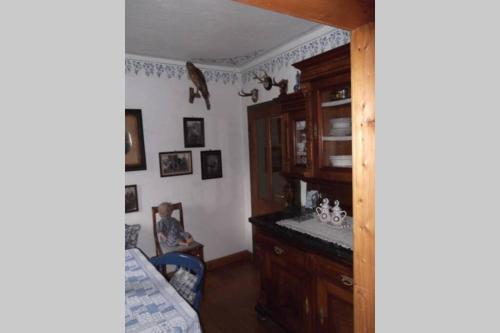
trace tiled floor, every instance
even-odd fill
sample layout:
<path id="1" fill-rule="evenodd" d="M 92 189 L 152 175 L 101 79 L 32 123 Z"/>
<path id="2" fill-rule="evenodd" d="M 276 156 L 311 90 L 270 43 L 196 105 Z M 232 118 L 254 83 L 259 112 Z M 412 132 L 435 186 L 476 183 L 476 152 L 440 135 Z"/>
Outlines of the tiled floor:
<path id="1" fill-rule="evenodd" d="M 254 309 L 257 301 L 259 289 L 259 272 L 255 266 L 249 262 L 241 262 L 226 266 L 216 270 L 207 272 L 205 283 L 205 287 L 201 306 L 200 317 L 204 333 L 277 333 L 285 333 L 285 331 L 269 319 L 260 321 Z"/>

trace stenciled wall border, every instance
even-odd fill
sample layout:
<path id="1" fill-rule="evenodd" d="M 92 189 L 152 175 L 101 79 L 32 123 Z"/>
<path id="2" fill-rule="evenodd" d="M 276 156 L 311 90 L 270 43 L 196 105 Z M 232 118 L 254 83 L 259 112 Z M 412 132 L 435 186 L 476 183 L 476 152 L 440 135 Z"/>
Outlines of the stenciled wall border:
<path id="1" fill-rule="evenodd" d="M 264 70 L 269 74 L 284 67 L 309 58 L 346 44 L 350 42 L 350 32 L 341 29 L 333 28 L 333 30 L 311 40 L 298 45 L 278 55 L 265 60 L 260 63 L 245 70 L 241 74 L 242 84 L 245 84 L 252 79 L 253 75 Z"/>
<path id="2" fill-rule="evenodd" d="M 127 58 L 125 60 L 125 73 L 138 75 L 143 72 L 148 77 L 153 77 L 157 76 L 159 78 L 164 77 L 168 79 L 174 78 L 179 79 L 183 78 L 186 74 L 186 66 L 184 65 L 141 60 L 137 59 Z M 240 73 L 233 71 L 229 71 L 201 68 L 207 82 L 207 83 L 212 82 L 218 83 L 219 81 L 225 85 L 231 84 L 232 86 L 240 81 Z"/>
<path id="3" fill-rule="evenodd" d="M 332 30 L 310 40 L 295 46 L 273 57 L 264 60 L 258 64 L 242 71 L 227 71 L 215 69 L 200 68 L 204 74 L 207 83 L 211 82 L 235 85 L 240 82 L 243 85 L 252 80 L 253 75 L 264 70 L 269 74 L 281 69 L 292 64 L 309 58 L 346 44 L 350 42 L 350 32 L 341 29 L 333 28 Z M 186 75 L 186 69 L 185 65 L 136 59 L 130 57 L 126 57 L 125 62 L 125 73 L 138 75 L 143 72 L 147 77 L 154 77 L 171 79 L 175 78 L 180 79 Z"/>

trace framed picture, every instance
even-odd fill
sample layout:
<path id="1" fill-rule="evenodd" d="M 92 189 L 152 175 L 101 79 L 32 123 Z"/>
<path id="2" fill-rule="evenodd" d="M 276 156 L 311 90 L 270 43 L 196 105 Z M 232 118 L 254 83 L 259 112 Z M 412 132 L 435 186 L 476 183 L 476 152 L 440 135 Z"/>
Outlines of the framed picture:
<path id="1" fill-rule="evenodd" d="M 125 188 L 125 213 L 127 213 L 134 212 L 139 210 L 138 205 L 137 185 L 126 185 Z"/>
<path id="2" fill-rule="evenodd" d="M 222 178 L 222 171 L 221 150 L 211 150 L 209 151 L 201 151 L 201 178 L 203 179 Z"/>
<path id="3" fill-rule="evenodd" d="M 163 152 L 159 153 L 160 173 L 161 177 L 175 176 L 180 175 L 193 174 L 192 163 L 192 155 L 191 151 L 176 151 L 174 152 Z"/>
<path id="4" fill-rule="evenodd" d="M 140 109 L 126 109 L 125 112 L 125 171 L 146 170 L 146 160 L 143 134 L 142 115 Z"/>
<path id="5" fill-rule="evenodd" d="M 184 142 L 185 148 L 198 147 L 205 147 L 204 128 L 204 118 L 183 118 L 184 136 Z"/>

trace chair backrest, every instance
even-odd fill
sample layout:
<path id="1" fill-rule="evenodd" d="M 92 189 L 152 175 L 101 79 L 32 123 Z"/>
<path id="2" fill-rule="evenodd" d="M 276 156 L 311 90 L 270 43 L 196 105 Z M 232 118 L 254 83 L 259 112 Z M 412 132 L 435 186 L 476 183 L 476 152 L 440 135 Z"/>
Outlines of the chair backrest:
<path id="1" fill-rule="evenodd" d="M 158 213 L 158 207 L 156 206 L 152 208 L 152 214 L 153 228 L 156 251 L 157 256 L 158 255 L 162 255 L 163 253 L 161 249 L 161 248 L 158 236 L 157 224 L 158 222 L 161 218 Z M 172 217 L 176 218 L 180 223 L 183 230 L 184 230 L 183 215 L 182 202 L 177 202 L 179 203 L 173 203 L 172 206 Z"/>
<path id="2" fill-rule="evenodd" d="M 134 248 L 137 246 L 138 238 L 141 227 L 141 225 L 137 224 L 130 225 L 126 224 L 125 225 L 125 249 Z"/>
<path id="3" fill-rule="evenodd" d="M 181 267 L 191 272 L 197 276 L 197 280 L 193 286 L 192 290 L 196 295 L 193 303 L 193 307 L 198 311 L 200 305 L 202 293 L 202 286 L 204 275 L 204 264 L 197 257 L 190 255 L 182 253 L 175 252 L 173 253 L 169 253 L 151 258 L 150 262 L 161 272 L 162 267 L 166 265 L 172 265 L 177 266 L 177 268 Z"/>

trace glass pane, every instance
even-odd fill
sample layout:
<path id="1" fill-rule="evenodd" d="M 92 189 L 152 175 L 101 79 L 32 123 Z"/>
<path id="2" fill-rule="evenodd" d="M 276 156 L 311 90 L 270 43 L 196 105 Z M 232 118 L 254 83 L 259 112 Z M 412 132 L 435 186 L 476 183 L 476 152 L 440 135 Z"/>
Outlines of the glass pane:
<path id="1" fill-rule="evenodd" d="M 281 122 L 281 118 L 271 118 L 271 143 L 272 149 L 271 153 L 272 157 L 272 172 L 278 172 L 282 171 L 282 157 Z"/>
<path id="2" fill-rule="evenodd" d="M 320 115 L 320 133 L 322 140 L 322 145 L 320 145 L 319 158 L 320 167 L 333 167 L 350 168 L 352 165 L 352 147 L 351 101 L 349 93 L 349 86 L 336 86 L 329 89 L 322 90 L 320 93 L 321 104 Z"/>
<path id="3" fill-rule="evenodd" d="M 343 137 L 351 136 L 351 100 L 347 94 L 347 98 L 340 99 L 335 96 L 346 96 L 346 92 L 348 88 L 345 87 L 341 88 L 338 87 L 321 91 L 321 106 L 322 120 L 321 122 L 323 125 L 321 130 L 324 136 Z M 339 95 L 339 91 L 344 93 Z"/>
<path id="4" fill-rule="evenodd" d="M 283 148 L 282 144 L 281 119 L 280 117 L 276 117 L 271 119 L 271 144 L 272 148 L 271 152 L 272 172 L 272 194 L 273 198 L 279 200 L 283 192 L 283 188 L 285 184 L 285 180 L 281 173 L 282 169 L 282 154 Z"/>
<path id="5" fill-rule="evenodd" d="M 306 124 L 306 120 L 295 121 L 295 164 L 306 165 L 307 163 L 307 147 Z"/>
<path id="6" fill-rule="evenodd" d="M 266 163 L 267 159 L 266 154 L 266 126 L 265 119 L 257 119 L 256 122 L 256 139 L 257 143 L 256 147 L 257 153 L 257 174 L 258 182 L 257 180 L 258 188 L 258 196 L 264 199 L 268 198 L 267 187 L 267 183 L 268 173 Z"/>

